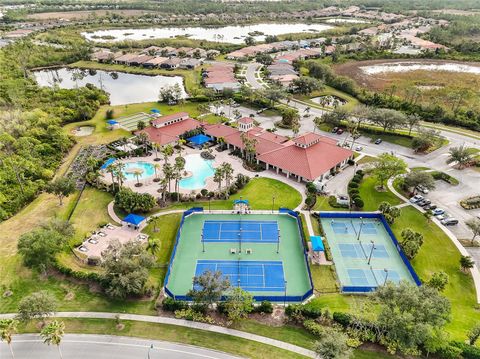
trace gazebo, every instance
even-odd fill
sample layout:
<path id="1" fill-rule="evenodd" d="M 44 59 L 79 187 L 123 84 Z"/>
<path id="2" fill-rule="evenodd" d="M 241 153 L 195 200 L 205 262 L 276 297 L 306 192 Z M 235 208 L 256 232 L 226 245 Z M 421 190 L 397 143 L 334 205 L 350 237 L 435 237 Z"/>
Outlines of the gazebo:
<path id="1" fill-rule="evenodd" d="M 108 120 L 107 123 L 109 128 L 112 130 L 119 127 L 120 126 L 118 121 L 114 120 Z"/>
<path id="2" fill-rule="evenodd" d="M 139 230 L 145 223 L 145 217 L 131 213 L 130 212 L 123 220 L 123 221 L 128 227 L 132 227 L 132 225 L 135 230 Z"/>
<path id="3" fill-rule="evenodd" d="M 311 257 L 313 263 L 316 264 L 324 264 L 322 265 L 330 264 L 326 259 L 324 245 L 321 236 L 310 236 L 310 241 L 309 246 L 311 250 L 313 253 Z"/>

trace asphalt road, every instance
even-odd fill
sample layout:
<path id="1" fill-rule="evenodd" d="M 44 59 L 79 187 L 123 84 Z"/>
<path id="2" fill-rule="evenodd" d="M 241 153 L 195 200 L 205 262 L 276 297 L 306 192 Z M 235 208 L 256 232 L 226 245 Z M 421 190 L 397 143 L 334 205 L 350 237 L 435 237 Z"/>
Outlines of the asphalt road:
<path id="1" fill-rule="evenodd" d="M 63 339 L 61 345 L 62 354 L 65 359 L 145 359 L 183 359 L 187 358 L 212 359 L 239 359 L 237 357 L 224 353 L 193 346 L 183 345 L 160 341 L 123 337 L 100 335 L 66 334 Z M 57 347 L 44 344 L 40 337 L 34 334 L 27 334 L 23 335 L 15 335 L 13 339 L 13 346 L 14 354 L 16 359 L 52 359 L 60 358 Z M 0 358 L 11 358 L 10 350 L 3 341 L 0 345 Z M 153 343 L 153 349 L 148 350 Z"/>

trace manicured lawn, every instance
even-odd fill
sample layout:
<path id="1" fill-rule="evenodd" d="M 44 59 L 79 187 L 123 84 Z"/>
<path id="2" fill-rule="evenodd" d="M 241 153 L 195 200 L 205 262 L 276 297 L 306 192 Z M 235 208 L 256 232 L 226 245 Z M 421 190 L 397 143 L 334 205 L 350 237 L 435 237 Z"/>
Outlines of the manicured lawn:
<path id="1" fill-rule="evenodd" d="M 317 196 L 317 200 L 314 206 L 313 210 L 318 211 L 348 211 L 348 208 L 338 208 L 330 206 L 329 202 L 328 201 L 328 196 Z"/>
<path id="2" fill-rule="evenodd" d="M 311 272 L 315 290 L 315 292 L 324 293 L 331 293 L 338 292 L 339 290 L 336 278 L 335 270 L 333 266 L 321 265 L 311 265 Z"/>
<path id="3" fill-rule="evenodd" d="M 418 166 L 420 167 L 412 167 L 411 170 L 414 171 L 426 171 L 431 169 L 428 167 Z"/>
<path id="4" fill-rule="evenodd" d="M 397 238 L 401 238 L 401 231 L 405 228 L 409 228 L 424 235 L 424 243 L 415 259 L 411 262 L 420 278 L 424 281 L 429 279 L 434 272 L 443 271 L 447 273 L 449 277 L 449 282 L 443 294 L 451 301 L 452 309 L 451 322 L 445 327 L 454 339 L 463 341 L 465 338 L 465 334 L 479 319 L 479 313 L 477 308 L 475 291 L 473 281 L 470 274 L 466 274 L 461 271 L 459 266 L 460 254 L 452 242 L 439 227 L 432 223 L 428 223 L 422 214 L 414 208 L 410 206 L 402 209 L 402 214 L 396 221 L 392 228 Z"/>
<path id="5" fill-rule="evenodd" d="M 367 155 L 365 155 L 360 159 L 355 162 L 360 165 L 361 164 L 367 164 L 372 162 L 377 158 Z"/>
<path id="6" fill-rule="evenodd" d="M 251 208 L 255 210 L 268 210 L 272 209 L 272 197 L 275 196 L 275 209 L 282 207 L 293 209 L 301 204 L 302 198 L 300 194 L 297 190 L 283 182 L 274 179 L 258 177 L 251 179 L 249 183 L 241 190 L 237 193 L 233 195 L 227 200 L 212 200 L 210 204 L 210 209 L 225 209 L 230 210 L 233 206 L 232 204 L 234 199 L 245 199 L 249 200 Z M 176 209 L 187 209 L 195 206 L 202 207 L 207 211 L 209 207 L 208 201 L 197 202 L 175 203 L 162 209 L 162 211 Z"/>
<path id="7" fill-rule="evenodd" d="M 204 121 L 210 124 L 215 124 L 224 122 L 229 120 L 228 118 L 218 115 L 211 113 L 213 114 L 208 114 L 199 118 L 199 120 Z"/>
<path id="8" fill-rule="evenodd" d="M 371 142 L 373 142 L 377 139 L 381 139 L 386 142 L 398 145 L 409 148 L 413 147 L 412 146 L 412 139 L 407 137 L 402 136 L 389 133 L 376 134 L 368 133 L 370 132 L 361 131 L 363 136 L 370 138 Z"/>
<path id="9" fill-rule="evenodd" d="M 397 205 L 402 203 L 402 201 L 386 188 L 385 191 L 380 192 L 376 190 L 377 183 L 375 177 L 371 176 L 365 176 L 362 181 L 359 187 L 359 191 L 360 195 L 364 202 L 364 211 L 373 211 L 377 210 L 380 203 L 384 201 L 388 202 L 393 205 Z"/>
<path id="10" fill-rule="evenodd" d="M 200 346 L 234 354 L 250 358 L 262 358 L 273 357 L 282 359 L 293 358 L 304 358 L 304 356 L 268 345 L 232 336 L 177 326 L 161 324 L 137 322 L 131 321 L 121 321 L 125 326 L 124 330 L 118 331 L 115 320 L 83 319 L 62 319 L 65 323 L 67 333 L 97 334 L 131 336 L 142 338 L 148 338 Z M 38 331 L 34 325 L 30 325 L 22 331 L 29 332 L 36 332 Z"/>
<path id="11" fill-rule="evenodd" d="M 356 106 L 359 104 L 359 101 L 355 98 L 345 93 L 335 89 L 329 86 L 325 86 L 324 90 L 315 91 L 311 94 L 307 96 L 303 95 L 295 95 L 294 97 L 299 100 L 307 103 L 312 107 L 323 109 L 321 105 L 310 99 L 322 96 L 332 95 L 340 98 L 346 101 L 346 105 L 340 106 L 348 110 L 352 110 Z M 329 109 L 331 108 L 326 108 Z"/>

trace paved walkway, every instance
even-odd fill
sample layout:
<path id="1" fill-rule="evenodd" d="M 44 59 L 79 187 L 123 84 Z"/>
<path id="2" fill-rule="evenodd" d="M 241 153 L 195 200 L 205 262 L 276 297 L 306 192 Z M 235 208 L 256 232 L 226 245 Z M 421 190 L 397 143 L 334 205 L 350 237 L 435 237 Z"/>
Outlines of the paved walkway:
<path id="1" fill-rule="evenodd" d="M 288 343 L 262 336 L 237 330 L 209 324 L 195 322 L 179 319 L 166 317 L 130 314 L 99 312 L 56 312 L 54 318 L 78 318 L 101 319 L 107 319 L 114 320 L 118 318 L 121 320 L 127 320 L 152 323 L 173 325 L 196 329 L 203 330 L 215 333 L 228 335 L 269 345 L 306 356 L 312 358 L 317 358 L 313 351 Z M 1 314 L 0 319 L 13 318 L 16 314 L 11 313 L 9 314 Z"/>
<path id="2" fill-rule="evenodd" d="M 108 204 L 107 209 L 108 213 L 111 219 L 121 225 L 122 221 L 117 215 L 114 210 L 114 201 L 112 201 Z"/>
<path id="3" fill-rule="evenodd" d="M 447 235 L 454 244 L 459 251 L 463 256 L 469 256 L 469 254 L 453 233 L 446 227 L 440 223 L 441 222 L 434 217 L 432 217 L 432 221 Z M 401 194 L 397 192 L 393 185 L 395 178 L 393 177 L 388 180 L 387 185 L 389 189 L 393 193 L 398 197 L 406 202 L 403 207 L 411 205 L 422 213 L 426 211 L 421 207 L 412 203 L 406 197 Z M 477 299 L 477 303 L 480 303 L 480 273 L 478 268 L 475 264 L 470 270 L 473 278 L 476 292 Z"/>

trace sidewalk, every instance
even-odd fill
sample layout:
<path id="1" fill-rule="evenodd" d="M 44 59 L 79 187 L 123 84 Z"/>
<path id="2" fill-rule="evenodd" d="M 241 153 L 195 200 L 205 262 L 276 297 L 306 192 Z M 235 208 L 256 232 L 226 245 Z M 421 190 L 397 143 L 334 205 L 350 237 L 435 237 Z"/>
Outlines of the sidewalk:
<path id="1" fill-rule="evenodd" d="M 306 356 L 310 358 L 316 358 L 316 354 L 311 350 L 288 343 L 262 336 L 224 327 L 202 323 L 166 317 L 130 314 L 98 312 L 56 312 L 54 318 L 78 318 L 101 319 L 108 319 L 113 320 L 117 319 L 153 323 L 173 325 L 185 327 L 193 329 L 203 330 L 215 333 L 228 335 L 269 345 L 282 349 Z M 11 313 L 9 314 L 0 314 L 0 319 L 14 318 L 15 314 Z"/>

